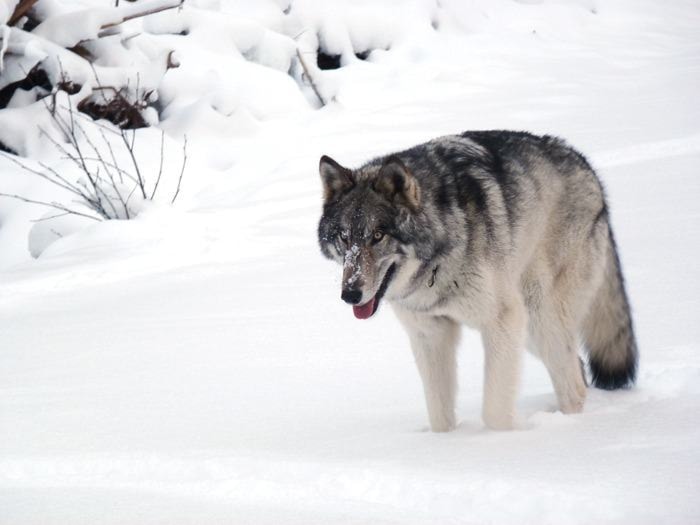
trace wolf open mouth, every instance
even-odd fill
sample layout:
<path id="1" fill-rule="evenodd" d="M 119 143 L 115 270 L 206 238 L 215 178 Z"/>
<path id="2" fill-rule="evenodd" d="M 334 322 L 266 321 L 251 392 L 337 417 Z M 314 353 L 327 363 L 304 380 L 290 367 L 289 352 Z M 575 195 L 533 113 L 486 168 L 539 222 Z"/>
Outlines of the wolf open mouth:
<path id="1" fill-rule="evenodd" d="M 396 266 L 393 262 L 387 271 L 381 284 L 375 296 L 371 299 L 362 305 L 353 305 L 353 312 L 356 318 L 361 319 L 368 319 L 377 311 L 379 304 L 394 274 Z"/>

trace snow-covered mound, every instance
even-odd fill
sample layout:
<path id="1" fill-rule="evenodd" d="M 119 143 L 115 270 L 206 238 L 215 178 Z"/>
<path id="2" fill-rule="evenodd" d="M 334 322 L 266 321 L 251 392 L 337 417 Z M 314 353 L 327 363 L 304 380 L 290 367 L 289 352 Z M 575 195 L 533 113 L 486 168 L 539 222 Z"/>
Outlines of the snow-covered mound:
<path id="1" fill-rule="evenodd" d="M 700 520 L 697 486 L 700 482 L 700 348 L 697 202 L 700 195 L 699 6 L 693 2 L 562 0 L 518 1 L 186 0 L 185 5 L 103 28 L 118 15 L 168 3 L 164 0 L 114 3 L 100 0 L 39 0 L 34 15 L 46 23 L 2 29 L 0 92 L 41 63 L 46 85 L 15 90 L 0 114 L 0 143 L 25 157 L 0 156 L 0 192 L 83 210 L 72 192 L 28 171 L 59 173 L 73 185 L 86 176 L 54 142 L 72 152 L 73 144 L 41 102 L 65 71 L 73 73 L 74 89 L 56 94 L 62 119 L 85 98 L 100 103 L 99 88 L 109 83 L 127 86 L 124 96 L 143 101 L 145 126 L 133 131 L 135 159 L 145 177 L 147 198 L 164 166 L 156 198 L 128 202 L 130 221 L 67 217 L 36 204 L 0 196 L 0 523 L 324 523 L 693 523 Z M 460 349 L 459 429 L 447 435 L 429 434 L 421 388 L 404 333 L 387 308 L 372 322 L 359 324 L 340 300 L 339 271 L 318 254 L 315 230 L 322 200 L 317 161 L 325 153 L 349 165 L 447 133 L 484 128 L 513 128 L 561 135 L 585 152 L 605 183 L 633 309 L 641 356 L 639 386 L 623 393 L 592 390 L 582 415 L 557 414 L 553 390 L 542 364 L 527 360 L 519 407 L 526 429 L 509 433 L 487 432 L 480 421 L 482 358 L 478 335 L 466 332 Z M 78 111 L 77 145 L 92 153 L 91 142 L 111 163 L 134 170 L 117 125 Z M 178 198 L 171 204 L 183 158 L 185 134 L 187 163 Z M 19 1 L 0 4 L 0 20 L 9 21 Z M 76 42 L 98 59 L 93 62 L 66 48 Z"/>

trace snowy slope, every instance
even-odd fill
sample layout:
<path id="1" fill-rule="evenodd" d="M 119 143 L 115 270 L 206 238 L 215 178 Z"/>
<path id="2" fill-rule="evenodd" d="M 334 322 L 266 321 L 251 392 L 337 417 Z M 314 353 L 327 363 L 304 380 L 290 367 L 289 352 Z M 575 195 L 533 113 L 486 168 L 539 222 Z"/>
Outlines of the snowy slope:
<path id="1" fill-rule="evenodd" d="M 189 125 L 191 162 L 182 200 L 174 207 L 154 205 L 134 220 L 98 223 L 52 244 L 37 261 L 24 254 L 27 231 L 42 209 L 3 201 L 0 262 L 0 524 L 151 523 L 322 524 L 333 523 L 691 523 L 700 521 L 700 322 L 700 212 L 700 102 L 696 96 L 700 80 L 700 7 L 694 2 L 569 1 L 460 3 L 455 0 L 431 15 L 439 30 L 423 29 L 420 6 L 401 14 L 416 33 L 398 31 L 391 49 L 322 76 L 337 102 L 317 111 L 304 106 L 254 119 L 254 128 L 207 127 L 217 118 L 194 110 L 197 101 L 178 100 L 164 126 L 176 134 Z M 639 386 L 629 392 L 590 391 L 584 414 L 568 416 L 555 412 L 555 398 L 542 364 L 528 359 L 519 406 L 526 429 L 508 433 L 487 432 L 480 421 L 482 356 L 477 334 L 465 332 L 460 353 L 459 429 L 447 435 L 429 433 L 420 385 L 403 332 L 387 307 L 371 322 L 359 322 L 339 299 L 340 270 L 319 255 L 314 232 L 321 207 L 316 159 L 325 152 L 347 165 L 445 133 L 484 128 L 512 128 L 560 134 L 587 154 L 606 184 L 634 312 L 641 355 Z M 355 15 L 336 2 L 323 16 L 350 26 L 349 34 L 362 41 Z M 33 186 L 3 162 L 0 184 Z M 225 99 L 226 82 L 216 86 Z"/>

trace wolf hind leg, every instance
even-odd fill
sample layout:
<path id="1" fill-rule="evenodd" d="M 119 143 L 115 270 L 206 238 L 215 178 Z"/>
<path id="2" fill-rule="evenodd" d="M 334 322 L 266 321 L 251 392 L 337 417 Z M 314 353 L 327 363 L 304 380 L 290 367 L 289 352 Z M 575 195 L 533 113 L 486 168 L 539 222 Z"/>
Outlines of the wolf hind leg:
<path id="1" fill-rule="evenodd" d="M 544 363 L 547 369 L 556 394 L 560 410 L 564 413 L 577 413 L 582 411 L 585 401 L 587 389 L 580 359 L 577 352 L 578 344 L 575 325 L 564 305 L 556 305 L 549 299 L 536 311 L 530 313 L 530 339 L 536 353 Z"/>
<path id="2" fill-rule="evenodd" d="M 456 351 L 459 339 L 460 329 L 459 325 L 447 318 L 409 312 L 395 307 L 396 314 L 409 335 L 411 346 L 423 386 L 431 431 L 436 432 L 446 432 L 454 429 L 456 425 L 455 406 L 457 387 L 457 372 Z"/>
<path id="3" fill-rule="evenodd" d="M 539 356 L 547 369 L 556 394 L 560 410 L 564 413 L 577 413 L 583 410 L 587 392 L 584 368 L 578 352 L 581 328 L 586 313 L 590 307 L 594 291 L 602 279 L 601 254 L 593 244 L 586 254 L 577 252 L 559 262 L 559 268 L 550 279 L 550 271 L 541 272 L 529 282 L 528 288 L 543 292 L 531 294 L 528 301 L 530 342 L 534 353 Z"/>

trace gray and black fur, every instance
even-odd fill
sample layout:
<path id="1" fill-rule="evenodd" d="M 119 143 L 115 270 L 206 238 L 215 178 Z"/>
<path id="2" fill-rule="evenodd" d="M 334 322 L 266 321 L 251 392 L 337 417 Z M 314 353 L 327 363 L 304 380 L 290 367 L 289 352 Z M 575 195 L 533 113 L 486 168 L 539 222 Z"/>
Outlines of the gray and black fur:
<path id="1" fill-rule="evenodd" d="M 352 171 L 325 156 L 321 159 L 320 170 L 324 186 L 324 205 L 318 231 L 322 254 L 344 265 L 342 299 L 354 305 L 357 317 L 371 316 L 385 296 L 407 330 L 424 385 L 432 429 L 445 431 L 455 426 L 454 399 L 456 392 L 456 348 L 461 324 L 480 329 L 486 352 L 484 418 L 492 428 L 512 428 L 522 346 L 541 357 L 548 369 L 563 412 L 581 411 L 586 392 L 576 350 L 582 341 L 587 349 L 593 385 L 608 390 L 633 384 L 637 367 L 637 351 L 630 311 L 602 185 L 585 157 L 558 138 L 506 131 L 476 131 L 442 137 L 395 154 L 375 159 Z"/>

